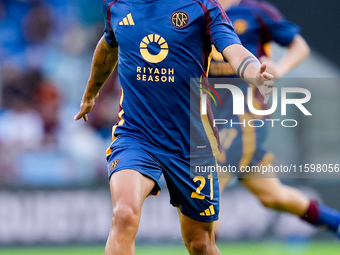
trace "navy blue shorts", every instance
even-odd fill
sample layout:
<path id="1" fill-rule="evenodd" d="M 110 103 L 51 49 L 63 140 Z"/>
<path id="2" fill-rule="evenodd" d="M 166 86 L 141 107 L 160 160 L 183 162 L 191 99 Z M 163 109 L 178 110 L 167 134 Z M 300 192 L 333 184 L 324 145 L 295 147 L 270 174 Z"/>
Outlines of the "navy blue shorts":
<path id="1" fill-rule="evenodd" d="M 163 173 L 170 195 L 170 203 L 174 206 L 179 207 L 182 213 L 192 219 L 205 222 L 211 222 L 218 219 L 219 207 L 219 190 L 217 173 L 208 173 L 205 175 L 198 175 L 194 172 L 196 166 L 216 166 L 216 161 L 214 157 L 206 157 L 186 159 L 177 154 L 168 151 L 144 141 L 121 135 L 113 142 L 108 151 L 107 156 L 109 176 L 120 170 L 129 169 L 135 170 L 155 181 L 156 185 L 150 194 L 156 195 L 160 190 L 160 178 Z"/>
<path id="2" fill-rule="evenodd" d="M 268 130 L 266 126 L 260 127 L 253 127 L 240 125 L 236 125 L 231 128 L 224 128 L 219 131 L 220 143 L 222 152 L 216 158 L 219 165 L 230 167 L 234 167 L 237 171 L 232 173 L 238 177 L 246 177 L 248 174 L 241 171 L 247 166 L 265 165 L 272 164 L 274 160 L 274 155 L 265 148 L 263 144 L 267 136 Z M 233 123 L 247 121 L 253 118 L 248 112 L 243 116 L 233 116 Z M 219 176 L 223 178 L 223 173 Z"/>

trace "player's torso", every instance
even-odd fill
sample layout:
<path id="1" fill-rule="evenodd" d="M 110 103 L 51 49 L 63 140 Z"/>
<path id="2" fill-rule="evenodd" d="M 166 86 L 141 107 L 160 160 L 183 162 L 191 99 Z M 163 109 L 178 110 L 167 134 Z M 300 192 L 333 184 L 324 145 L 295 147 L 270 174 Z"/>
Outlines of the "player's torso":
<path id="1" fill-rule="evenodd" d="M 127 131 L 136 130 L 136 134 L 140 135 L 154 143 L 167 149 L 185 152 L 187 157 L 189 141 L 190 109 L 190 78 L 200 77 L 204 72 L 207 57 L 206 52 L 208 47 L 210 51 L 210 42 L 204 45 L 204 12 L 198 1 L 190 0 L 171 1 L 167 0 L 120 0 L 116 1 L 108 1 L 109 21 L 119 46 L 119 60 L 118 64 L 120 80 L 124 91 L 122 102 L 125 124 L 115 130 L 118 135 Z"/>
<path id="2" fill-rule="evenodd" d="M 196 2 L 191 0 L 174 1 L 166 0 L 118 0 L 111 8 L 111 25 L 119 45 L 119 64 L 121 68 L 120 72 L 132 81 L 145 85 L 155 87 L 162 84 L 173 85 L 179 81 L 176 79 L 182 79 L 188 76 L 188 72 L 196 75 L 200 67 L 195 61 L 200 61 L 202 57 L 203 14 Z M 192 64 L 195 64 L 193 70 L 180 70 Z"/>

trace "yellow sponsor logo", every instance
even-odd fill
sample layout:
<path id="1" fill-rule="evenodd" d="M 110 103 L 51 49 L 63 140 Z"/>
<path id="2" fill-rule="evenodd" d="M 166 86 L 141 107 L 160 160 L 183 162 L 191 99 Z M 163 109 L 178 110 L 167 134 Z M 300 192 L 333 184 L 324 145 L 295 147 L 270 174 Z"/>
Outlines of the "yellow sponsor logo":
<path id="1" fill-rule="evenodd" d="M 138 66 L 136 72 L 137 70 L 137 80 L 140 81 L 162 82 L 174 82 L 174 78 L 175 70 L 174 68 L 160 68 L 146 67 L 142 67 Z"/>
<path id="2" fill-rule="evenodd" d="M 164 38 L 157 34 L 148 34 L 150 35 L 144 37 L 141 42 L 140 45 L 140 51 L 143 58 L 147 61 L 151 63 L 158 63 L 164 60 L 167 56 L 169 51 L 167 42 L 166 42 Z M 158 44 L 159 48 L 159 53 L 157 54 L 151 54 L 149 51 L 148 47 L 150 43 L 153 43 Z"/>

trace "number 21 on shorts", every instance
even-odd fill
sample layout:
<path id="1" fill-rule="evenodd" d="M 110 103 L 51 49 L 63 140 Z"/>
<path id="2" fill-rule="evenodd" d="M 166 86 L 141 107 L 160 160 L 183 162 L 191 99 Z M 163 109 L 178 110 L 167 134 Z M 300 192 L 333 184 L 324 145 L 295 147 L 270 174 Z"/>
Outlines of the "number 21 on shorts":
<path id="1" fill-rule="evenodd" d="M 202 200 L 205 199 L 205 195 L 202 195 L 201 192 L 204 187 L 205 187 L 206 183 L 206 178 L 202 176 L 197 176 L 192 180 L 196 183 L 197 182 L 201 183 L 200 184 L 195 191 L 191 193 L 191 198 L 202 199 Z M 210 183 L 210 200 L 214 199 L 213 198 L 214 193 L 213 186 L 213 178 L 212 174 L 209 174 L 208 178 Z"/>

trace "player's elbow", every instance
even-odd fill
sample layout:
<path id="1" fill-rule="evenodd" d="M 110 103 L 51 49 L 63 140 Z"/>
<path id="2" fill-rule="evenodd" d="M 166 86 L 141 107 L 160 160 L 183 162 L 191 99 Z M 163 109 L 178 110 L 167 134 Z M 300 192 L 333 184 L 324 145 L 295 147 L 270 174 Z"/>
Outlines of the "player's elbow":
<path id="1" fill-rule="evenodd" d="M 303 59 L 307 58 L 310 54 L 310 50 L 311 52 L 310 48 L 306 42 L 302 45 L 301 49 L 301 53 L 303 57 Z"/>
<path id="2" fill-rule="evenodd" d="M 294 39 L 293 44 L 292 46 L 296 48 L 296 52 L 298 52 L 302 61 L 304 59 L 306 58 L 310 55 L 310 51 L 311 51 L 309 46 L 305 40 L 301 35 L 296 35 Z"/>

